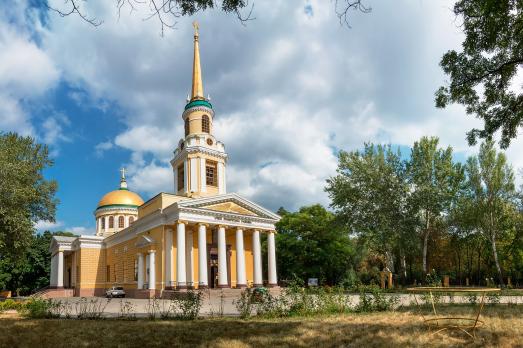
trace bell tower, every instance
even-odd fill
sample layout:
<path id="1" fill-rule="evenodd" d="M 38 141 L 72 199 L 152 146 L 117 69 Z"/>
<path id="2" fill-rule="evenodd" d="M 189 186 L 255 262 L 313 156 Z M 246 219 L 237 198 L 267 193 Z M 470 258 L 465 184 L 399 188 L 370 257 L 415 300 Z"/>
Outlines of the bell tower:
<path id="1" fill-rule="evenodd" d="M 213 134 L 214 111 L 209 98 L 204 97 L 199 47 L 199 28 L 198 23 L 194 21 L 194 51 L 191 94 L 188 98 L 182 117 L 184 123 L 185 137 L 179 141 L 178 146 L 174 152 L 174 157 L 171 161 L 174 179 L 174 192 L 178 195 L 193 197 L 211 196 L 226 193 L 226 186 L 225 173 L 227 157 L 223 143 L 217 141 Z"/>

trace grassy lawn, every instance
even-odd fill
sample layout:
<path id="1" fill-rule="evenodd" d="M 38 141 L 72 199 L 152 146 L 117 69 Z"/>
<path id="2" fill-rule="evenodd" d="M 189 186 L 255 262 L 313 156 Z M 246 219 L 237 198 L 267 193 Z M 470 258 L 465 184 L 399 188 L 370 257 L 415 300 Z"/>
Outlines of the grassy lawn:
<path id="1" fill-rule="evenodd" d="M 309 318 L 293 318 L 264 320 L 260 319 L 242 320 L 230 318 L 205 319 L 194 321 L 160 321 L 138 320 L 134 321 L 102 320 L 96 321 L 47 319 L 43 320 L 23 319 L 14 314 L 5 313 L 0 315 L 0 323 L 2 330 L 0 337 L 0 347 L 163 347 L 167 346 L 252 347 L 266 346 L 331 347 L 347 346 L 352 347 L 399 347 L 412 346 L 435 347 L 461 346 L 474 347 L 523 347 L 523 306 L 512 307 L 496 306 L 485 308 L 483 318 L 486 322 L 486 326 L 477 330 L 477 341 L 472 341 L 463 334 L 455 332 L 431 335 L 422 323 L 417 313 L 408 311 L 361 314 L 350 314 Z M 463 308 L 456 307 L 450 310 L 456 314 L 462 312 Z"/>

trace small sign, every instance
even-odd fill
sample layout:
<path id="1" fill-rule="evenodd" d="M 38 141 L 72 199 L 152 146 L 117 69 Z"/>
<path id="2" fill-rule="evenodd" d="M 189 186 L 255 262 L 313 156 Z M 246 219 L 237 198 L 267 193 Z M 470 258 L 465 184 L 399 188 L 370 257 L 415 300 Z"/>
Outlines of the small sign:
<path id="1" fill-rule="evenodd" d="M 310 287 L 314 286 L 318 286 L 318 278 L 309 278 L 308 281 L 308 286 Z"/>

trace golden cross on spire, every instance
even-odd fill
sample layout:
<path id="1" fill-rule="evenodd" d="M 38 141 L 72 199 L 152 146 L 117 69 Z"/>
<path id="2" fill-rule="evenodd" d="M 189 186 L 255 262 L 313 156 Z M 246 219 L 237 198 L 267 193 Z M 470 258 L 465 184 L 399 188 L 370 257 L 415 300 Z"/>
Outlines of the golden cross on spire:
<path id="1" fill-rule="evenodd" d="M 199 31 L 199 25 L 197 21 L 194 21 L 192 24 L 194 29 L 194 33 L 195 37 L 199 36 L 198 29 Z"/>
<path id="2" fill-rule="evenodd" d="M 125 180 L 125 174 L 126 170 L 127 169 L 123 168 L 120 170 L 121 174 L 121 179 Z"/>

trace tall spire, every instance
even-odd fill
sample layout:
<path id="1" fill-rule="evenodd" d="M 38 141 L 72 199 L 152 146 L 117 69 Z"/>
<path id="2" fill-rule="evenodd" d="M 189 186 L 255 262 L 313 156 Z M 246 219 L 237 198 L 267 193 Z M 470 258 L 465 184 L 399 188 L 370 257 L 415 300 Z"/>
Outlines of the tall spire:
<path id="1" fill-rule="evenodd" d="M 127 184 L 125 176 L 125 172 L 126 172 L 125 168 L 123 168 L 120 170 L 121 174 L 120 185 L 120 189 L 125 190 L 127 190 Z"/>
<path id="2" fill-rule="evenodd" d="M 193 70 L 192 85 L 192 89 L 191 100 L 200 99 L 205 99 L 204 96 L 203 89 L 202 76 L 200 64 L 199 43 L 199 35 L 198 31 L 199 27 L 198 23 L 195 21 L 193 22 L 194 32 L 194 53 Z"/>

